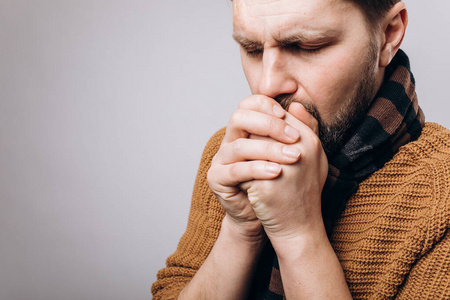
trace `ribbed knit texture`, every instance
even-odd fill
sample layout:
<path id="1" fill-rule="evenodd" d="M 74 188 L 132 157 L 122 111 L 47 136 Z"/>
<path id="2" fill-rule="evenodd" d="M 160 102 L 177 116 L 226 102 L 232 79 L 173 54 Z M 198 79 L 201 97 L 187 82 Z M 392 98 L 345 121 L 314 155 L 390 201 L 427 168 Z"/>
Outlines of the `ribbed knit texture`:
<path id="1" fill-rule="evenodd" d="M 343 268 L 351 293 L 355 299 L 450 299 L 450 193 L 450 131 L 436 124 L 427 123 L 418 140 L 401 147 L 398 153 L 386 165 L 360 184 L 358 190 L 349 200 L 331 235 L 331 242 Z M 174 254 L 167 259 L 167 267 L 159 271 L 157 275 L 158 280 L 152 286 L 153 299 L 176 299 L 179 293 L 194 275 L 209 254 L 219 234 L 222 220 L 225 212 L 208 187 L 206 175 L 213 157 L 218 150 L 225 131 L 222 129 L 211 138 L 204 151 L 195 184 L 187 228 Z"/>

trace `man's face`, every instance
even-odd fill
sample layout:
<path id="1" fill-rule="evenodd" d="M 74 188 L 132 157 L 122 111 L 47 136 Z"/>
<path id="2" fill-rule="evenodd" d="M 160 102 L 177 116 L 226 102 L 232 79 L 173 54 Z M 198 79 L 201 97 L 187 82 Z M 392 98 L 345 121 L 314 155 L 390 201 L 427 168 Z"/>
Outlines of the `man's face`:
<path id="1" fill-rule="evenodd" d="M 241 46 L 242 65 L 251 90 L 252 94 L 261 94 L 274 98 L 287 108 L 293 100 L 302 103 L 319 121 L 321 139 L 327 152 L 332 152 L 341 146 L 343 134 L 364 115 L 369 104 L 381 84 L 383 74 L 382 69 L 378 67 L 378 44 L 367 31 L 364 16 L 355 4 L 340 0 L 233 0 L 233 19 L 234 37 Z"/>

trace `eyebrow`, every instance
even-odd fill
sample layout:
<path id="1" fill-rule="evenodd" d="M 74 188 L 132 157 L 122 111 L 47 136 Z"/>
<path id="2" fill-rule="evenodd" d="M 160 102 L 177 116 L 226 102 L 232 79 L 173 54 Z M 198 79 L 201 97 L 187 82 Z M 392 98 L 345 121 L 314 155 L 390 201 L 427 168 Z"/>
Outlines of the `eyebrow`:
<path id="1" fill-rule="evenodd" d="M 248 49 L 252 48 L 261 49 L 263 48 L 263 45 L 259 42 L 253 41 L 249 39 L 246 37 L 233 33 L 232 37 L 233 37 L 234 40 L 244 48 Z"/>
<path id="2" fill-rule="evenodd" d="M 306 32 L 302 33 L 297 33 L 283 37 L 279 38 L 275 38 L 276 43 L 281 46 L 285 46 L 300 43 L 298 44 L 316 43 L 318 44 L 331 39 L 339 37 L 340 31 L 331 28 L 325 31 L 310 33 Z M 248 38 L 235 33 L 233 33 L 233 39 L 244 48 L 253 48 L 260 49 L 264 46 L 259 42 L 248 39 Z"/>
<path id="3" fill-rule="evenodd" d="M 274 38 L 278 44 L 283 46 L 298 43 L 302 44 L 307 43 L 321 43 L 328 40 L 337 38 L 341 32 L 337 30 L 331 28 L 325 31 L 309 33 L 311 32 L 296 33 L 282 38 Z"/>

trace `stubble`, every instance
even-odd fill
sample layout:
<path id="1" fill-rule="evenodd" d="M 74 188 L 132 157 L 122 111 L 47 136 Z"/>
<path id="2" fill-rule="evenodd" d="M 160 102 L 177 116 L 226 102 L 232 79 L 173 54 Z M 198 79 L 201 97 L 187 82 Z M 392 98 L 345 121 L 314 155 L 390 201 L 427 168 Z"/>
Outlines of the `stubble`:
<path id="1" fill-rule="evenodd" d="M 323 121 L 317 108 L 314 103 L 296 100 L 292 95 L 281 95 L 275 98 L 287 111 L 292 102 L 300 102 L 311 115 L 318 121 L 319 127 L 319 138 L 328 157 L 337 152 L 344 144 L 353 130 L 360 122 L 366 114 L 369 107 L 376 94 L 377 90 L 375 67 L 378 58 L 376 44 L 370 45 L 366 61 L 362 66 L 358 78 L 360 78 L 359 82 L 355 84 L 355 88 L 351 91 L 346 99 L 341 100 L 342 104 L 336 113 L 331 122 L 327 123 Z"/>

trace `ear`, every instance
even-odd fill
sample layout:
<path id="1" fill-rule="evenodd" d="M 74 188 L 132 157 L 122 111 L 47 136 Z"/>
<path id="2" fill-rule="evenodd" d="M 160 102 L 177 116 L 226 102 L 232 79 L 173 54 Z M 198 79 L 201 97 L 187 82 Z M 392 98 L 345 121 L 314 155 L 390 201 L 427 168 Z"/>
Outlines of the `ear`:
<path id="1" fill-rule="evenodd" d="M 386 67 L 391 61 L 399 49 L 404 37 L 406 28 L 408 23 L 408 16 L 407 11 L 403 2 L 399 2 L 394 5 L 383 19 L 382 24 L 384 30 L 382 38 L 383 43 L 381 46 L 380 59 L 379 63 L 380 67 Z"/>

